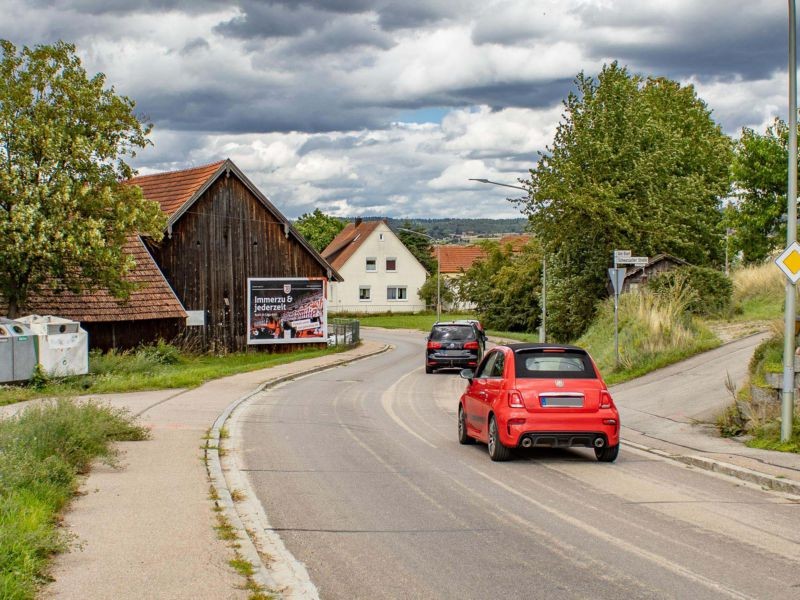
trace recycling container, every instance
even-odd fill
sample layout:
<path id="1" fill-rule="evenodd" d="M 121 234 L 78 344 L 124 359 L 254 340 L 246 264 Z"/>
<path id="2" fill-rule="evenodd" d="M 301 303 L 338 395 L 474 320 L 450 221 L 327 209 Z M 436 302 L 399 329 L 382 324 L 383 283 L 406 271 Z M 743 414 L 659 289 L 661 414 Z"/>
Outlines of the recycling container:
<path id="1" fill-rule="evenodd" d="M 35 371 L 37 363 L 35 348 L 35 339 L 29 327 L 23 323 L 5 318 L 0 318 L 0 383 L 30 380 Z"/>
<path id="2" fill-rule="evenodd" d="M 45 374 L 52 377 L 61 377 L 88 373 L 88 333 L 80 327 L 79 322 L 53 316 L 28 315 L 17 320 L 28 326 L 36 338 L 36 346 L 38 363 Z"/>

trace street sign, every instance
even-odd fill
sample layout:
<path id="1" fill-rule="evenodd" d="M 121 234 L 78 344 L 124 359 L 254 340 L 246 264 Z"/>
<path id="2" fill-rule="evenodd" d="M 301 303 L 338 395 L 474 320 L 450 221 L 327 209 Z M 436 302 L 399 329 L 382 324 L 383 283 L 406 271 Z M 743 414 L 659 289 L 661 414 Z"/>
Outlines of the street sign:
<path id="1" fill-rule="evenodd" d="M 617 296 L 621 293 L 626 273 L 626 268 L 609 268 L 608 272 L 614 292 L 615 296 Z"/>
<path id="2" fill-rule="evenodd" d="M 631 257 L 631 251 L 629 250 L 615 250 L 614 252 L 614 256 L 617 261 Z"/>
<path id="3" fill-rule="evenodd" d="M 797 283 L 800 278 L 800 244 L 795 240 L 775 261 L 777 265 L 792 283 Z"/>
<path id="4" fill-rule="evenodd" d="M 629 256 L 624 258 L 618 258 L 617 261 L 618 264 L 629 264 L 633 265 L 637 267 L 646 266 L 649 261 L 649 257 L 641 257 Z"/>

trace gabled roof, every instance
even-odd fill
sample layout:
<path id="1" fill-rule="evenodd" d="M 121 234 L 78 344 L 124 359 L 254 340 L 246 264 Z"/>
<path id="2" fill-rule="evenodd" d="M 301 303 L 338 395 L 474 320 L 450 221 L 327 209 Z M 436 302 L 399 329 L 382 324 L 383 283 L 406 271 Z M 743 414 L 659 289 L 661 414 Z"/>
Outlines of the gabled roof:
<path id="1" fill-rule="evenodd" d="M 479 246 L 440 245 L 433 250 L 435 257 L 437 250 L 439 253 L 440 273 L 459 273 L 467 270 L 477 261 L 486 257 L 486 252 Z"/>
<path id="2" fill-rule="evenodd" d="M 682 259 L 666 253 L 660 253 L 649 259 L 648 264 L 642 267 L 628 268 L 625 277 L 626 280 L 641 274 L 649 270 L 659 263 L 666 261 L 671 262 L 678 266 L 688 266 L 690 263 Z"/>
<path id="3" fill-rule="evenodd" d="M 135 177 L 126 182 L 140 187 L 145 198 L 159 202 L 164 213 L 168 215 L 167 231 L 171 233 L 173 226 L 220 176 L 233 173 L 268 211 L 283 224 L 287 237 L 291 234 L 325 269 L 334 280 L 342 281 L 341 276 L 320 255 L 291 224 L 288 220 L 229 158 L 208 165 L 177 171 Z"/>
<path id="4" fill-rule="evenodd" d="M 361 221 L 357 223 L 349 223 L 331 242 L 322 252 L 322 257 L 326 260 L 336 269 L 340 269 L 357 250 L 375 229 L 382 224 L 386 225 L 386 220 L 374 220 L 372 221 Z"/>
<path id="5" fill-rule="evenodd" d="M 145 198 L 159 202 L 164 213 L 171 216 L 190 200 L 207 181 L 226 163 L 225 159 L 210 164 L 184 170 L 141 176 L 130 179 L 127 183 L 139 186 Z"/>
<path id="6" fill-rule="evenodd" d="M 124 252 L 135 259 L 136 265 L 124 279 L 139 284 L 126 301 L 117 299 L 106 289 L 98 289 L 77 294 L 68 291 L 58 292 L 45 288 L 29 299 L 27 310 L 31 314 L 52 315 L 83 322 L 104 322 L 158 319 L 186 318 L 186 311 L 163 276 L 157 265 L 139 237 L 134 235 L 129 237 L 123 248 Z"/>

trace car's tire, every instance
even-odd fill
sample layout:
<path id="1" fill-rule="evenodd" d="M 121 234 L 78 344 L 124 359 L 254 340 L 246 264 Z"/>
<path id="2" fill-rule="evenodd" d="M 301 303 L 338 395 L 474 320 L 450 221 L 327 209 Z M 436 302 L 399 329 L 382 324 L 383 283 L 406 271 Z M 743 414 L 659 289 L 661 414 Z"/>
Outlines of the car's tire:
<path id="1" fill-rule="evenodd" d="M 463 406 L 459 405 L 458 420 L 458 440 L 460 444 L 464 445 L 475 444 L 475 439 L 469 436 L 467 432 L 466 416 L 464 411 Z"/>
<path id="2" fill-rule="evenodd" d="M 426 374 L 430 374 L 434 373 L 434 369 L 431 367 L 426 365 L 425 368 L 425 370 Z"/>
<path id="3" fill-rule="evenodd" d="M 488 435 L 488 451 L 490 459 L 495 462 L 500 462 L 509 460 L 511 456 L 511 450 L 502 444 L 499 438 L 495 417 L 492 415 L 489 420 Z"/>
<path id="4" fill-rule="evenodd" d="M 619 444 L 612 446 L 608 446 L 601 448 L 595 448 L 595 453 L 598 461 L 603 462 L 613 462 L 617 459 L 619 451 Z"/>

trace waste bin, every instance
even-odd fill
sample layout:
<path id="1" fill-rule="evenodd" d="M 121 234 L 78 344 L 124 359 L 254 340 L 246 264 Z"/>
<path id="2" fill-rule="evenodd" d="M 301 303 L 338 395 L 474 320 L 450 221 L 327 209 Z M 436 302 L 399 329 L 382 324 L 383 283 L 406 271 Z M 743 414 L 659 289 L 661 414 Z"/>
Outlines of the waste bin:
<path id="1" fill-rule="evenodd" d="M 35 371 L 37 363 L 35 348 L 35 340 L 29 327 L 23 323 L 0 317 L 0 383 L 30 380 Z"/>
<path id="2" fill-rule="evenodd" d="M 88 373 L 88 335 L 78 322 L 54 316 L 29 315 L 21 318 L 16 321 L 26 324 L 30 329 L 36 338 L 38 362 L 45 374 L 55 377 L 84 374 Z"/>

